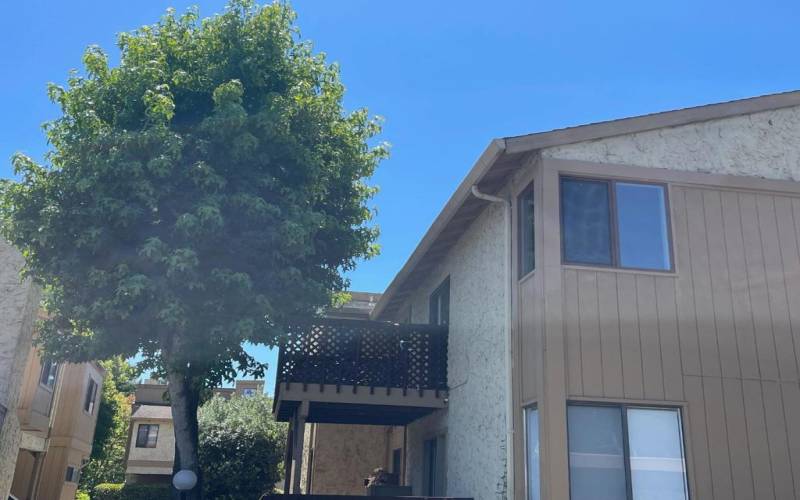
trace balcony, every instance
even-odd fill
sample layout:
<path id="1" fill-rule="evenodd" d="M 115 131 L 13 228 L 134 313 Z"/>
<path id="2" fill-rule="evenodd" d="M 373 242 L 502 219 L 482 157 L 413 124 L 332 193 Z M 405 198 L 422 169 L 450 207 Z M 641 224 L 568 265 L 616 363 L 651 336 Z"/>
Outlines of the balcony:
<path id="1" fill-rule="evenodd" d="M 291 328 L 281 344 L 277 370 L 274 410 L 278 421 L 290 421 L 305 403 L 305 421 L 311 423 L 335 423 L 389 425 L 404 425 L 446 405 L 447 389 L 447 326 L 400 324 L 363 320 L 322 318 L 298 324 Z"/>

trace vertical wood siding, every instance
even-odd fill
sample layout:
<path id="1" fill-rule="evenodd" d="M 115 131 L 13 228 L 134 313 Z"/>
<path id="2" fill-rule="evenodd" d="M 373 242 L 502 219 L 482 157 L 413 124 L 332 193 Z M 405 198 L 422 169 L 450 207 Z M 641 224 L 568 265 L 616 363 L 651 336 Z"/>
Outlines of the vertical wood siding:
<path id="1" fill-rule="evenodd" d="M 636 273 L 597 269 L 562 268 L 563 320 L 567 397 L 687 402 L 684 423 L 691 462 L 690 483 L 694 499 L 800 499 L 800 387 L 798 383 L 798 362 L 800 350 L 800 199 L 788 196 L 671 185 L 669 189 L 677 274 Z M 520 296 L 533 299 L 532 290 Z"/>

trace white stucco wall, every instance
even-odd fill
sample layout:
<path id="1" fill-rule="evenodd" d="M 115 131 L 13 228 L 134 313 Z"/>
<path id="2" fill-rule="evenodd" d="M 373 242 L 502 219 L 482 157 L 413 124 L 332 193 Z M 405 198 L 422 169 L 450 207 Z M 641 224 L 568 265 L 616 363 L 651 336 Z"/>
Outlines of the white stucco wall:
<path id="1" fill-rule="evenodd" d="M 504 303 L 504 209 L 496 204 L 488 207 L 472 225 L 430 277 L 400 309 L 402 315 L 406 314 L 410 303 L 412 310 L 412 322 L 427 323 L 429 294 L 450 276 L 449 379 L 449 408 L 409 425 L 409 478 L 416 494 L 422 494 L 422 440 L 446 433 L 447 495 L 487 500 L 503 498 L 505 494 L 505 432 Z"/>
<path id="2" fill-rule="evenodd" d="M 546 157 L 679 170 L 710 173 L 744 175 L 775 179 L 788 179 L 800 181 L 800 106 L 777 110 L 603 139 L 544 149 L 542 154 Z"/>
<path id="3" fill-rule="evenodd" d="M 31 339 L 39 298 L 38 289 L 28 280 L 21 282 L 19 272 L 23 263 L 19 253 L 4 241 L 0 240 L 0 403 L 8 409 L 4 422 L 0 428 L 0 498 L 7 498 L 11 485 L 21 436 L 16 412 L 25 364 L 31 344 Z"/>

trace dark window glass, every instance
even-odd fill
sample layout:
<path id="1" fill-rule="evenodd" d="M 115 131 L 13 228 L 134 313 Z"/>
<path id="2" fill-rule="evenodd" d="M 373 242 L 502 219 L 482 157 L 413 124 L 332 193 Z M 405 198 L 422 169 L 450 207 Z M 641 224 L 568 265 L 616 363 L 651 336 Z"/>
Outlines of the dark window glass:
<path id="1" fill-rule="evenodd" d="M 91 378 L 89 378 L 86 391 L 84 405 L 84 410 L 91 414 L 95 406 L 96 401 L 97 389 L 97 383 Z"/>
<path id="2" fill-rule="evenodd" d="M 157 443 L 159 428 L 159 424 L 140 424 L 137 429 L 136 448 L 157 448 Z"/>
<path id="3" fill-rule="evenodd" d="M 51 389 L 54 387 L 56 380 L 58 368 L 58 364 L 52 361 L 46 360 L 42 366 L 42 370 L 40 376 L 40 383 L 45 386 Z"/>
<path id="4" fill-rule="evenodd" d="M 391 473 L 398 476 L 398 480 L 402 482 L 402 478 L 399 477 L 402 471 L 402 448 L 398 448 L 393 450 L 392 455 L 392 468 Z"/>
<path id="5" fill-rule="evenodd" d="M 520 278 L 532 271 L 535 267 L 534 224 L 534 195 L 533 184 L 531 184 L 518 196 L 519 242 L 519 266 Z"/>
<path id="6" fill-rule="evenodd" d="M 444 496 L 446 490 L 444 481 L 445 477 L 445 436 L 438 437 L 424 441 L 423 472 L 424 470 L 423 483 L 423 491 L 426 496 Z"/>
<path id="7" fill-rule="evenodd" d="M 667 222 L 665 187 L 660 185 L 617 182 L 615 186 L 617 222 L 619 234 L 619 258 L 621 267 L 660 270 L 667 270 L 671 269 L 669 240 Z"/>
<path id="8" fill-rule="evenodd" d="M 610 204 L 609 187 L 608 182 L 569 178 L 561 178 L 561 208 L 564 258 L 567 263 L 611 266 L 613 264 L 610 222 Z"/>
<path id="9" fill-rule="evenodd" d="M 65 481 L 68 482 L 77 482 L 75 479 L 75 468 L 72 466 L 68 466 L 66 469 L 65 477 Z"/>
<path id="10" fill-rule="evenodd" d="M 568 406 L 568 439 L 571 500 L 648 500 L 656 498 L 660 500 L 688 500 L 688 493 L 680 414 L 680 410 L 673 408 L 649 408 L 622 406 L 593 406 L 581 404 Z"/>
<path id="11" fill-rule="evenodd" d="M 448 277 L 430 296 L 430 303 L 429 320 L 430 324 L 439 325 L 445 325 L 449 324 L 450 281 Z"/>

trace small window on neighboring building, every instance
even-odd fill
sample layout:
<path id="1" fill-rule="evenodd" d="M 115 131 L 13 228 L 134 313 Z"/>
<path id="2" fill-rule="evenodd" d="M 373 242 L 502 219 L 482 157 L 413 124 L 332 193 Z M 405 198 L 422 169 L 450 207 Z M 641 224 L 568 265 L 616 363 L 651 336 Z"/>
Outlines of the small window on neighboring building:
<path id="1" fill-rule="evenodd" d="M 517 198 L 517 211 L 519 223 L 519 276 L 523 277 L 535 269 L 534 224 L 534 193 L 532 182 Z"/>
<path id="2" fill-rule="evenodd" d="M 53 361 L 47 360 L 43 362 L 40 378 L 40 384 L 52 390 L 55 384 L 58 370 L 58 363 Z"/>
<path id="3" fill-rule="evenodd" d="M 672 270 L 666 187 L 662 185 L 608 180 L 586 179 L 563 177 L 561 181 L 561 214 L 563 262 L 569 264 L 594 265 L 646 270 L 667 271 Z"/>
<path id="4" fill-rule="evenodd" d="M 84 409 L 87 413 L 92 414 L 95 407 L 96 402 L 97 390 L 98 386 L 94 379 L 90 377 L 88 381 L 84 404 Z"/>
<path id="5" fill-rule="evenodd" d="M 568 435 L 570 486 L 570 499 L 575 500 L 597 500 L 599 492 L 603 492 L 602 498 L 641 500 L 660 498 L 675 500 L 688 500 L 688 490 L 683 445 L 680 411 L 676 408 L 641 407 L 621 405 L 594 405 L 581 403 L 568 406 Z"/>
<path id="6" fill-rule="evenodd" d="M 136 446 L 138 448 L 156 448 L 157 444 L 159 428 L 159 424 L 139 424 L 137 431 Z"/>
<path id="7" fill-rule="evenodd" d="M 79 481 L 79 474 L 78 470 L 73 466 L 67 466 L 65 474 L 65 482 L 78 483 Z"/>
<path id="8" fill-rule="evenodd" d="M 449 325 L 450 280 L 448 276 L 444 281 L 431 295 L 429 304 L 430 308 L 429 313 L 429 323 L 435 325 Z"/>
<path id="9" fill-rule="evenodd" d="M 244 388 L 242 391 L 242 395 L 245 397 L 249 397 L 257 395 L 256 394 L 256 389 L 252 388 Z"/>

